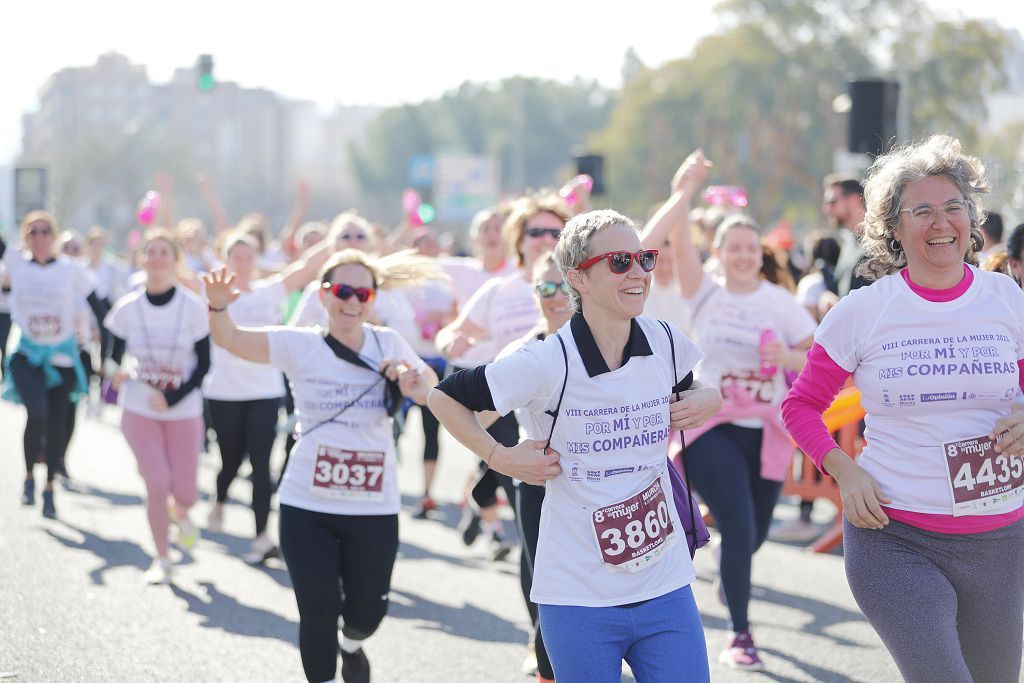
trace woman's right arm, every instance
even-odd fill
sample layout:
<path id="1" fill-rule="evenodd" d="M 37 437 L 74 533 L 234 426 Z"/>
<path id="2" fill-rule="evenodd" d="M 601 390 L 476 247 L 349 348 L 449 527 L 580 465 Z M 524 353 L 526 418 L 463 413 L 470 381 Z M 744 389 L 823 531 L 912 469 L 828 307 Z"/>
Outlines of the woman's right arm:
<path id="1" fill-rule="evenodd" d="M 259 329 L 239 328 L 235 325 L 226 307 L 238 298 L 239 292 L 233 289 L 234 275 L 228 275 L 225 268 L 218 272 L 214 271 L 205 276 L 207 302 L 209 309 L 209 324 L 212 338 L 215 343 L 239 358 L 257 363 L 268 364 L 270 360 L 269 339 L 267 333 Z"/>
<path id="2" fill-rule="evenodd" d="M 545 450 L 545 441 L 525 440 L 510 448 L 501 445 L 482 427 L 474 411 L 495 409 L 484 375 L 484 366 L 451 375 L 429 393 L 428 406 L 443 426 L 461 443 L 482 459 L 494 470 L 530 484 L 539 485 L 562 472 L 558 463 L 559 455 L 549 448 Z"/>

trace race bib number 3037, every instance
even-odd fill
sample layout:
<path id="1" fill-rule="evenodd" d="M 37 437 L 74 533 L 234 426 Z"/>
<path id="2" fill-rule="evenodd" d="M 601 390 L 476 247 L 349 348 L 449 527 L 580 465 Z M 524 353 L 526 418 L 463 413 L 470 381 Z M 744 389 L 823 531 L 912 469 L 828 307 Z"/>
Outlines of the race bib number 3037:
<path id="1" fill-rule="evenodd" d="M 635 573 L 647 568 L 662 558 L 670 543 L 676 540 L 669 508 L 659 476 L 646 488 L 632 497 L 614 504 L 599 508 L 592 513 L 592 523 L 603 563 L 609 571 Z"/>
<path id="2" fill-rule="evenodd" d="M 327 498 L 342 499 L 376 500 L 383 497 L 383 487 L 385 471 L 385 454 L 381 452 L 344 450 L 321 445 L 317 450 L 311 489 L 312 494 Z"/>
<path id="3" fill-rule="evenodd" d="M 1024 461 L 994 452 L 995 441 L 986 435 L 942 444 L 952 499 L 954 516 L 1001 514 L 1015 510 L 1020 506 L 1024 489 Z"/>

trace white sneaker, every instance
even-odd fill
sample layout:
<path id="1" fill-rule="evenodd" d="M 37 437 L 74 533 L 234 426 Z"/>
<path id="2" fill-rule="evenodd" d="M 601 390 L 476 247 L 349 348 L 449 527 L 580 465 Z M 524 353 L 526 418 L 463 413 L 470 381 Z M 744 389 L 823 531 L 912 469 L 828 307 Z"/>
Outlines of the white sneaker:
<path id="1" fill-rule="evenodd" d="M 276 558 L 280 556 L 279 550 L 275 543 L 268 537 L 258 537 L 253 541 L 249 551 L 242 555 L 242 559 L 249 565 L 260 565 L 272 558 Z"/>
<path id="2" fill-rule="evenodd" d="M 821 529 L 814 523 L 797 518 L 797 519 L 786 520 L 779 522 L 771 527 L 768 536 L 770 540 L 785 542 L 806 542 L 812 540 L 821 534 Z"/>
<path id="3" fill-rule="evenodd" d="M 199 531 L 187 516 L 184 518 L 176 521 L 178 531 L 176 537 L 176 544 L 186 550 L 191 550 L 195 545 L 199 536 Z"/>
<path id="4" fill-rule="evenodd" d="M 172 566 L 169 560 L 156 558 L 144 574 L 144 580 L 151 585 L 170 585 L 172 578 Z"/>
<path id="5" fill-rule="evenodd" d="M 216 502 L 212 507 L 209 513 L 206 529 L 212 533 L 220 533 L 223 527 L 224 509 L 224 505 Z"/>

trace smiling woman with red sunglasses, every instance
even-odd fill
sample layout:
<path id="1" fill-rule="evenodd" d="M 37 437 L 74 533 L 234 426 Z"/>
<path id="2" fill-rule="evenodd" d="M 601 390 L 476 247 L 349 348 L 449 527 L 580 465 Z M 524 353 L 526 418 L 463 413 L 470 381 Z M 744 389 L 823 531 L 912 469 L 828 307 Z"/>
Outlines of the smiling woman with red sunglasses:
<path id="1" fill-rule="evenodd" d="M 272 327 L 236 328 L 226 307 L 240 295 L 225 270 L 205 277 L 213 341 L 235 355 L 255 363 L 268 363 L 286 372 L 294 395 L 300 437 L 292 450 L 279 491 L 280 544 L 294 588 L 300 616 L 299 645 L 305 676 L 313 682 L 335 679 L 340 646 L 344 681 L 369 681 L 369 665 L 361 643 L 377 630 L 387 611 L 391 577 L 398 546 L 398 516 L 400 500 L 391 418 L 404 395 L 423 405 L 437 377 L 396 331 L 367 324 L 377 289 L 415 286 L 440 274 L 431 261 L 401 253 L 378 261 L 350 248 L 333 255 L 323 267 L 319 297 L 328 317 L 326 336 L 318 330 Z M 343 619 L 342 642 L 338 642 L 338 617 Z"/>
<path id="2" fill-rule="evenodd" d="M 566 225 L 555 253 L 575 315 L 554 335 L 486 365 L 448 377 L 430 395 L 430 406 L 449 432 L 499 472 L 545 488 L 530 598 L 538 604 L 543 637 L 557 680 L 565 682 L 618 680 L 624 658 L 639 681 L 708 681 L 709 675 L 703 629 L 690 586 L 696 576 L 670 485 L 667 454 L 669 430 L 699 426 L 721 407 L 719 392 L 693 381 L 692 371 L 702 354 L 677 328 L 642 316 L 657 253 L 642 248 L 634 223 L 612 210 L 579 214 Z M 524 422 L 527 439 L 507 448 L 482 429 L 473 411 L 494 410 L 503 415 L 521 407 L 533 418 Z"/>

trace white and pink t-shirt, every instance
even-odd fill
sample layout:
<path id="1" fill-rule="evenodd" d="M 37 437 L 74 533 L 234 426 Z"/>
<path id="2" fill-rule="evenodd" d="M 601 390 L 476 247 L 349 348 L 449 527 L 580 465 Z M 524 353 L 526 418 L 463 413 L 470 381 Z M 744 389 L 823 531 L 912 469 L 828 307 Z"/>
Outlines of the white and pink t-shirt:
<path id="1" fill-rule="evenodd" d="M 461 367 L 473 367 L 492 361 L 505 346 L 521 337 L 544 321 L 533 295 L 533 287 L 519 272 L 501 279 L 489 280 L 466 304 L 466 318 L 488 332 L 461 357 L 451 359 L 452 364 Z"/>
<path id="2" fill-rule="evenodd" d="M 695 372 L 696 379 L 709 386 L 720 388 L 729 383 L 741 385 L 757 402 L 772 405 L 780 404 L 787 391 L 784 373 L 765 374 L 761 373 L 760 346 L 763 330 L 771 330 L 777 340 L 790 348 L 807 339 L 813 334 L 816 324 L 808 312 L 784 289 L 768 282 L 761 282 L 757 289 L 748 293 L 733 293 L 717 283 L 711 276 L 705 275 L 696 294 L 687 300 L 692 312 L 694 338 L 706 355 Z M 737 425 L 756 428 L 763 426 L 762 418 L 752 417 L 733 421 Z"/>
<path id="3" fill-rule="evenodd" d="M 827 451 L 836 447 L 819 420 L 807 417 L 812 405 L 826 405 L 847 375 L 852 374 L 866 412 L 866 446 L 857 462 L 878 481 L 890 503 L 890 517 L 934 531 L 969 533 L 997 528 L 1018 519 L 1024 497 L 1024 464 L 992 453 L 985 437 L 1020 398 L 1020 359 L 1024 357 L 1024 294 L 1011 278 L 965 266 L 965 277 L 957 288 L 935 291 L 912 284 L 905 271 L 887 276 L 844 297 L 826 316 L 816 332 L 808 367 L 798 380 L 784 409 L 785 422 L 796 440 L 820 468 Z"/>

